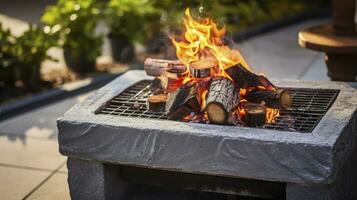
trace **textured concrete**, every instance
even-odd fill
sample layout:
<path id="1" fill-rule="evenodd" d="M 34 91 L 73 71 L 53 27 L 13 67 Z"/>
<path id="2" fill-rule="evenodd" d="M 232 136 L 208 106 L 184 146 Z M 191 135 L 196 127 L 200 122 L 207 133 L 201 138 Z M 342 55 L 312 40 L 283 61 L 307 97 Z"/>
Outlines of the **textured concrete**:
<path id="1" fill-rule="evenodd" d="M 71 199 L 80 200 L 85 200 L 89 199 L 93 200 L 116 199 L 126 199 L 128 190 L 126 188 L 127 184 L 121 181 L 119 175 L 119 170 L 113 166 L 107 165 L 97 162 L 87 161 L 73 158 L 69 158 L 67 162 L 68 172 L 68 182 L 70 189 L 70 193 Z"/>
<path id="2" fill-rule="evenodd" d="M 342 169 L 340 170 L 336 179 L 332 184 L 328 185 L 308 185 L 294 184 L 288 183 L 286 189 L 286 194 L 287 200 L 302 200 L 300 199 L 309 200 L 353 200 L 357 199 L 357 193 L 354 191 L 357 187 L 357 170 L 356 172 L 357 166 L 357 148 L 355 147 L 353 154 L 354 156 L 350 157 L 345 163 Z"/>
<path id="3" fill-rule="evenodd" d="M 0 199 L 7 200 L 18 200 L 23 198 L 27 195 L 38 185 L 51 173 L 47 171 L 34 170 L 24 169 L 19 168 L 5 167 L 0 165 L 0 182 L 1 180 L 0 189 Z"/>
<path id="4" fill-rule="evenodd" d="M 131 71 L 113 81 L 67 112 L 64 117 L 58 120 L 60 151 L 63 155 L 119 164 L 142 166 L 152 168 L 176 170 L 187 172 L 248 178 L 310 184 L 326 184 L 332 182 L 337 172 L 351 153 L 351 149 L 355 146 L 357 125 L 356 120 L 357 90 L 357 84 L 330 82 L 287 81 L 273 81 L 278 85 L 289 87 L 341 89 L 341 91 L 336 101 L 311 134 L 288 132 L 240 127 L 211 125 L 165 121 L 104 115 L 97 115 L 93 113 L 110 99 L 129 86 L 142 79 L 148 79 L 142 71 Z"/>

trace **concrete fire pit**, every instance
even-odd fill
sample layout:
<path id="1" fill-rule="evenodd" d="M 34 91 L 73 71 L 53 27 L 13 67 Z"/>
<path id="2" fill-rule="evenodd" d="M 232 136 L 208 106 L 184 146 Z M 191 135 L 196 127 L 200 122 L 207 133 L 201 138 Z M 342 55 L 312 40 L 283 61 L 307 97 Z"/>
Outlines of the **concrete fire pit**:
<path id="1" fill-rule="evenodd" d="M 335 89 L 340 91 L 334 103 L 311 133 L 305 133 L 233 126 L 225 126 L 128 117 L 96 114 L 107 102 L 133 84 L 144 79 L 150 80 L 143 71 L 130 71 L 110 83 L 82 102 L 76 105 L 58 120 L 60 153 L 69 157 L 67 164 L 69 172 L 69 185 L 72 199 L 126 199 L 130 186 L 134 183 L 140 183 L 171 186 L 214 192 L 271 198 L 285 198 L 289 200 L 314 199 L 352 199 L 357 197 L 351 189 L 356 187 L 356 175 L 357 159 L 356 145 L 357 135 L 357 83 L 290 81 L 292 80 L 273 81 L 278 86 L 298 88 Z"/>

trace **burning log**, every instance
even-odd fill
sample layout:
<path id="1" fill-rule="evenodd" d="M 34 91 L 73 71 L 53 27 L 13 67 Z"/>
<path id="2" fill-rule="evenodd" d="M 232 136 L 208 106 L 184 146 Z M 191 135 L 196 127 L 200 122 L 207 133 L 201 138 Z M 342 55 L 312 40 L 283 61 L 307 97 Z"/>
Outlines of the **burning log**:
<path id="1" fill-rule="evenodd" d="M 249 92 L 245 95 L 245 97 L 249 102 L 258 103 L 264 102 L 267 107 L 276 108 L 287 108 L 291 107 L 292 102 L 292 98 L 287 90 L 280 89 L 275 91 L 261 90 L 253 90 Z"/>
<path id="2" fill-rule="evenodd" d="M 244 88 L 253 87 L 263 86 L 267 89 L 271 90 L 276 88 L 266 77 L 262 75 L 258 75 L 250 71 L 241 64 L 237 64 L 233 66 L 226 69 L 224 70 L 240 88 Z"/>
<path id="3" fill-rule="evenodd" d="M 261 126 L 265 124 L 266 122 L 266 116 L 267 110 L 265 106 L 263 105 L 252 103 L 248 103 L 243 106 L 245 113 L 245 124 L 248 126 L 256 127 L 257 126 Z"/>
<path id="4" fill-rule="evenodd" d="M 182 86 L 169 96 L 166 105 L 166 113 L 169 119 L 176 120 L 181 120 L 192 112 L 195 112 L 200 110 L 200 105 L 197 96 L 197 89 L 196 84 L 195 84 L 191 82 Z"/>
<path id="5" fill-rule="evenodd" d="M 174 73 L 181 74 L 186 72 L 186 66 L 185 66 L 178 60 L 169 60 L 155 59 L 147 58 L 144 62 L 144 69 L 147 75 L 154 76 L 159 76 L 163 74 L 165 72 L 169 72 Z"/>
<path id="6" fill-rule="evenodd" d="M 213 58 L 205 58 L 192 63 L 191 63 L 190 68 L 190 72 L 194 78 L 206 78 L 211 76 L 213 68 L 218 66 L 217 60 Z"/>
<path id="7" fill-rule="evenodd" d="M 239 104 L 239 90 L 235 86 L 232 81 L 226 78 L 220 77 L 216 77 L 212 79 L 208 93 L 206 101 L 206 105 L 205 110 L 211 123 L 220 124 L 228 124 L 228 119 L 231 114 Z"/>
<path id="8" fill-rule="evenodd" d="M 211 76 L 211 69 L 209 68 L 194 68 L 190 67 L 190 73 L 191 73 L 193 77 L 198 78 L 206 78 Z"/>
<path id="9" fill-rule="evenodd" d="M 149 110 L 153 111 L 154 112 L 165 112 L 166 104 L 167 99 L 168 99 L 167 95 L 163 94 L 158 94 L 160 95 L 155 95 L 151 96 L 148 98 L 147 103 Z"/>
<path id="10" fill-rule="evenodd" d="M 163 73 L 159 78 L 161 82 L 161 86 L 165 91 L 169 93 L 174 91 L 181 86 L 182 83 L 184 79 L 184 77 L 175 73 L 165 72 L 163 72 Z"/>

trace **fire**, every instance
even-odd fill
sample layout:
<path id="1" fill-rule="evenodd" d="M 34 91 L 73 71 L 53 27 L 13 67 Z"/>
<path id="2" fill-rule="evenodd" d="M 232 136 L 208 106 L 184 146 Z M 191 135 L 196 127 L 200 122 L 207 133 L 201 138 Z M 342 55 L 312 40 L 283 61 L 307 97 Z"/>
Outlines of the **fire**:
<path id="1" fill-rule="evenodd" d="M 180 37 L 171 36 L 171 40 L 176 49 L 176 54 L 181 63 L 183 63 L 187 68 L 187 75 L 183 81 L 184 84 L 190 81 L 194 81 L 201 85 L 198 89 L 198 98 L 201 104 L 203 110 L 206 102 L 207 88 L 203 86 L 202 82 L 207 82 L 207 77 L 205 80 L 193 77 L 189 69 L 191 67 L 198 61 L 204 61 L 210 65 L 215 65 L 215 69 L 212 76 L 222 76 L 231 80 L 233 79 L 223 70 L 240 63 L 246 70 L 253 72 L 238 50 L 231 49 L 222 41 L 226 31 L 225 27 L 219 28 L 213 20 L 209 18 L 205 18 L 199 21 L 194 19 L 191 15 L 189 9 L 186 9 L 183 20 L 184 24 L 184 34 Z M 267 108 L 266 116 L 268 124 L 274 122 L 279 115 L 279 109 Z M 241 106 L 239 106 L 235 112 L 240 118 L 244 118 L 245 112 Z M 249 88 L 243 89 L 242 87 L 239 92 L 241 97 L 245 95 L 250 90 L 255 88 Z M 267 90 L 262 86 L 258 86 L 257 88 Z M 241 103 L 243 103 L 247 100 L 241 98 Z M 205 113 L 203 118 L 207 118 L 207 113 Z"/>
<path id="2" fill-rule="evenodd" d="M 267 113 L 266 115 L 267 123 L 273 123 L 277 120 L 275 119 L 280 116 L 279 111 L 278 109 L 271 108 L 267 107 Z"/>
<path id="3" fill-rule="evenodd" d="M 219 68 L 223 71 L 225 69 L 238 63 L 242 63 L 244 67 L 250 70 L 250 68 L 243 58 L 239 51 L 231 49 L 225 45 L 222 39 L 226 31 L 224 27 L 219 29 L 212 19 L 208 18 L 204 18 L 201 22 L 195 20 L 191 15 L 189 9 L 186 9 L 185 14 L 184 21 L 185 31 L 184 36 L 184 40 L 177 40 L 174 36 L 171 40 L 176 48 L 176 54 L 179 60 L 188 67 L 192 63 L 196 61 L 204 59 L 213 57 L 218 63 Z"/>

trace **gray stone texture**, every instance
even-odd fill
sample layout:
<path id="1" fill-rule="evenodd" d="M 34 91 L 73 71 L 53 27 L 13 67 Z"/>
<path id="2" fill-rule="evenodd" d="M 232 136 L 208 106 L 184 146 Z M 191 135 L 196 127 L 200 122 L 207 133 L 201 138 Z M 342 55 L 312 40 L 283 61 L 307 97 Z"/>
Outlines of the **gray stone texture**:
<path id="1" fill-rule="evenodd" d="M 67 162 L 68 174 L 68 180 L 70 192 L 71 199 L 80 200 L 86 200 L 90 199 L 93 200 L 116 199 L 124 199 L 128 192 L 126 183 L 124 183 L 120 180 L 118 168 L 110 165 L 97 162 L 82 160 L 81 159 L 69 158 Z"/>
<path id="2" fill-rule="evenodd" d="M 99 90 L 81 103 L 76 105 L 58 120 L 60 151 L 63 155 L 102 162 L 110 162 L 116 164 L 133 165 L 158 169 L 167 169 L 178 171 L 264 180 L 305 184 L 330 184 L 335 180 L 336 174 L 343 166 L 346 160 L 350 158 L 352 149 L 355 145 L 357 124 L 356 122 L 357 84 L 353 83 L 294 81 L 289 80 L 273 81 L 279 86 L 289 87 L 312 88 L 341 89 L 340 93 L 335 102 L 317 126 L 312 133 L 304 133 L 288 132 L 232 126 L 224 126 L 177 122 L 94 114 L 94 112 L 109 100 L 129 86 L 142 79 L 149 79 L 143 71 L 130 71 Z"/>

